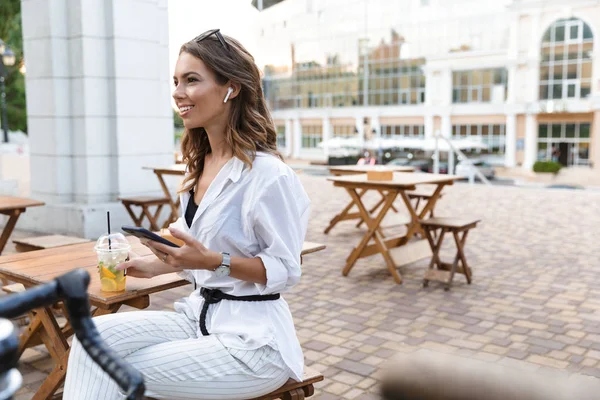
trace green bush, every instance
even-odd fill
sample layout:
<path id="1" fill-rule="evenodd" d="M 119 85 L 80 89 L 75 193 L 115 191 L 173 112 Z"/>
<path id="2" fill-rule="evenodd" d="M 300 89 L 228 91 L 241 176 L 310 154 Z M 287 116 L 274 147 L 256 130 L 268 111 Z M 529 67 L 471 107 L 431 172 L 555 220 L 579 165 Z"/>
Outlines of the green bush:
<path id="1" fill-rule="evenodd" d="M 534 172 L 543 173 L 558 173 L 562 166 L 560 163 L 553 161 L 536 161 L 533 166 L 533 170 Z"/>

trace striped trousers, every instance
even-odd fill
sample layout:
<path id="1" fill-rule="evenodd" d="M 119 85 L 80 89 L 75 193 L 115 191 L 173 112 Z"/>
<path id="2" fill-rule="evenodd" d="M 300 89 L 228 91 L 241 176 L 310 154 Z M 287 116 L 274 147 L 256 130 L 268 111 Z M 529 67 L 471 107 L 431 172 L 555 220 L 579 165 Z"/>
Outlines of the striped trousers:
<path id="1" fill-rule="evenodd" d="M 278 351 L 266 346 L 253 350 L 242 350 L 227 348 L 221 343 L 216 335 L 198 336 L 197 321 L 188 319 L 183 313 L 156 311 L 134 311 L 114 314 L 93 318 L 104 341 L 125 360 L 144 375 L 147 396 L 162 399 L 249 399 L 266 394 L 282 386 L 290 378 L 290 372 Z M 63 400 L 111 400 L 124 398 L 115 382 L 91 360 L 78 341 L 74 337 L 69 357 Z"/>

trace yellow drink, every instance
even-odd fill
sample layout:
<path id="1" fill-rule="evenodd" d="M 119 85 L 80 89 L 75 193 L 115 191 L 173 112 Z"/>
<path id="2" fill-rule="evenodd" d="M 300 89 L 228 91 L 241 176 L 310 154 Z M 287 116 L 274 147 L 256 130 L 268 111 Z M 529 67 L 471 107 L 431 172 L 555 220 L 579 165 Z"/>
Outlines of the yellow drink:
<path id="1" fill-rule="evenodd" d="M 102 291 L 112 292 L 123 291 L 125 290 L 126 281 L 126 277 L 123 270 L 115 270 L 116 265 L 105 265 L 101 260 L 98 264 L 98 268 L 100 276 L 101 288 Z"/>
<path id="2" fill-rule="evenodd" d="M 123 235 L 119 233 L 112 233 L 114 234 L 101 236 L 95 247 L 98 258 L 98 270 L 102 292 L 117 292 L 124 291 L 126 287 L 126 278 L 125 271 L 115 269 L 117 265 L 127 260 L 129 256 L 129 251 L 131 247 Z"/>

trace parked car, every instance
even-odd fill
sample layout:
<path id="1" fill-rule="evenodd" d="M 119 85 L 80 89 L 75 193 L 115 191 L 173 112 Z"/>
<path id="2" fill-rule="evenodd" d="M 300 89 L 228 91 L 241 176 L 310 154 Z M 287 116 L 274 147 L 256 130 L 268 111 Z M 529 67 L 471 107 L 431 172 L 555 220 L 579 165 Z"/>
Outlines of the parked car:
<path id="1" fill-rule="evenodd" d="M 441 174 L 448 174 L 448 163 L 444 161 L 440 161 L 438 167 L 438 173 Z M 428 164 L 428 168 L 427 172 L 434 173 L 434 162 L 432 159 Z"/>
<path id="2" fill-rule="evenodd" d="M 412 160 L 407 164 L 405 165 L 410 166 L 411 166 L 415 168 L 415 172 L 428 172 L 429 170 L 430 165 L 430 161 L 421 159 L 415 159 L 417 160 Z"/>
<path id="3" fill-rule="evenodd" d="M 386 166 L 387 165 L 400 166 L 404 166 L 409 165 L 409 164 L 414 157 L 412 153 L 399 151 L 396 151 L 388 154 L 392 157 L 389 161 L 385 161 Z"/>
<path id="4" fill-rule="evenodd" d="M 406 166 L 411 161 L 410 159 L 400 158 L 396 158 L 387 162 L 386 165 L 395 166 Z"/>
<path id="5" fill-rule="evenodd" d="M 471 163 L 488 179 L 493 179 L 495 176 L 495 171 L 494 167 L 485 161 L 481 160 L 474 159 L 469 162 L 465 161 L 460 161 L 456 166 L 455 171 L 455 175 L 457 175 L 468 179 L 471 174 Z"/>

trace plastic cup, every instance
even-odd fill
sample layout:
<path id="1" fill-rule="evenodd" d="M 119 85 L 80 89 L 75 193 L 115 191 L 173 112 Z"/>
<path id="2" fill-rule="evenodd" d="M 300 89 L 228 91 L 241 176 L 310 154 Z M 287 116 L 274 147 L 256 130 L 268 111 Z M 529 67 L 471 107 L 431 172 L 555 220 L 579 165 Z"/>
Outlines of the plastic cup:
<path id="1" fill-rule="evenodd" d="M 98 269 L 101 287 L 101 290 L 107 292 L 117 292 L 124 291 L 126 287 L 126 276 L 124 270 L 117 271 L 115 268 L 118 264 L 127 260 L 129 256 L 129 252 L 131 248 L 130 244 L 126 239 L 123 234 L 120 233 L 104 234 L 99 238 L 94 249 L 96 251 L 98 259 Z"/>

